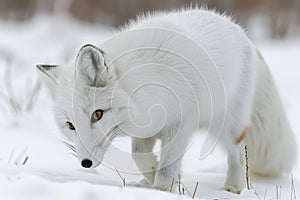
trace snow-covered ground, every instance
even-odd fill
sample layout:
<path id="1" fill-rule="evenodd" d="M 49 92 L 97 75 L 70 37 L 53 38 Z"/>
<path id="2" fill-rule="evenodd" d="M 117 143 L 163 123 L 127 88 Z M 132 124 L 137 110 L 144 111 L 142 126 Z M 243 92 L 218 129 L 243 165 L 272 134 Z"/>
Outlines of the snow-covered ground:
<path id="1" fill-rule="evenodd" d="M 94 170 L 83 170 L 67 148 L 61 142 L 59 131 L 54 122 L 51 107 L 52 103 L 44 88 L 41 89 L 33 110 L 29 112 L 24 111 L 31 98 L 32 90 L 36 82 L 36 72 L 35 65 L 39 63 L 48 63 L 59 64 L 64 63 L 70 58 L 74 58 L 76 53 L 80 46 L 86 43 L 98 44 L 112 31 L 107 27 L 86 24 L 75 21 L 67 17 L 51 17 L 44 15 L 38 15 L 32 21 L 24 23 L 0 22 L 0 91 L 6 93 L 9 72 L 5 66 L 11 66 L 12 86 L 14 90 L 14 95 L 20 108 L 16 113 L 11 111 L 10 103 L 4 102 L 0 92 L 0 200 L 55 199 L 155 199 L 189 199 L 194 190 L 196 183 L 200 182 L 195 197 L 201 199 L 291 199 L 291 189 L 292 179 L 290 175 L 278 178 L 249 177 L 255 191 L 248 192 L 244 190 L 241 195 L 232 194 L 221 190 L 225 179 L 226 167 L 226 159 L 221 149 L 217 148 L 210 156 L 203 160 L 198 159 L 200 153 L 196 146 L 201 140 L 202 136 L 198 135 L 193 145 L 186 154 L 183 163 L 182 182 L 186 188 L 185 195 L 178 196 L 178 188 L 174 186 L 173 193 L 123 186 L 123 182 L 114 168 L 107 165 L 101 166 Z M 300 145 L 300 109 L 299 105 L 300 99 L 300 39 L 291 41 L 267 41 L 256 44 L 261 51 L 272 71 L 283 99 L 284 105 L 294 131 Z M 123 160 L 110 154 L 104 159 L 118 161 L 120 172 L 126 183 L 141 180 L 141 175 L 125 173 L 122 169 L 137 169 L 131 160 Z M 298 199 L 300 197 L 300 169 L 298 163 L 293 172 L 293 179 Z M 125 138 L 115 143 L 121 148 L 129 150 L 129 140 Z"/>

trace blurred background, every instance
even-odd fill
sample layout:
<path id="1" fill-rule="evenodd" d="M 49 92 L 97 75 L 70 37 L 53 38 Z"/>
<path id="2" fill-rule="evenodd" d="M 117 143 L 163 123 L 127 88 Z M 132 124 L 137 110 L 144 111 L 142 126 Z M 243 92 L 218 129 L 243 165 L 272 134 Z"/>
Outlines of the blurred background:
<path id="1" fill-rule="evenodd" d="M 300 33 L 300 0 L 209 0 L 109 0 L 21 0 L 0 0 L 0 17 L 2 20 L 15 21 L 25 21 L 30 19 L 37 13 L 45 12 L 53 15 L 62 14 L 66 14 L 83 21 L 90 23 L 98 23 L 113 26 L 118 26 L 138 14 L 149 11 L 162 10 L 169 10 L 191 5 L 205 5 L 209 8 L 214 8 L 221 12 L 225 12 L 234 16 L 241 25 L 248 30 L 250 35 L 254 37 L 261 37 L 282 38 L 293 37 Z M 254 27 L 253 24 L 259 25 L 264 27 L 263 33 L 257 31 L 257 27 Z"/>

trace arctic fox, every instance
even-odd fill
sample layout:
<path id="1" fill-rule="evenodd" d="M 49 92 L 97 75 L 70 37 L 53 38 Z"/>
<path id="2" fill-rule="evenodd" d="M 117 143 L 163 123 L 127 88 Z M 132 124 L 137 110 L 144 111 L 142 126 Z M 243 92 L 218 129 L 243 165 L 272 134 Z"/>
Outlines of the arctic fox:
<path id="1" fill-rule="evenodd" d="M 114 138 L 122 134 L 130 136 L 132 140 L 132 157 L 144 177 L 140 184 L 164 190 L 170 187 L 172 180 L 178 176 L 182 156 L 192 141 L 195 132 L 203 128 L 215 139 L 215 143 L 204 142 L 200 155 L 206 156 L 218 140 L 226 148 L 228 155 L 228 169 L 224 189 L 238 193 L 245 187 L 244 145 L 248 146 L 249 167 L 252 173 L 268 176 L 277 176 L 290 171 L 296 159 L 296 144 L 272 76 L 261 55 L 248 38 L 242 29 L 228 17 L 209 10 L 197 9 L 187 9 L 178 11 L 157 13 L 140 17 L 131 22 L 100 45 L 96 46 L 89 44 L 82 46 L 75 61 L 67 66 L 45 65 L 37 65 L 43 79 L 55 102 L 55 114 L 58 126 L 73 145 L 82 167 L 89 168 L 97 167 L 103 160 L 104 155 Z M 160 160 L 153 152 L 153 147 L 157 139 L 161 141 Z"/>

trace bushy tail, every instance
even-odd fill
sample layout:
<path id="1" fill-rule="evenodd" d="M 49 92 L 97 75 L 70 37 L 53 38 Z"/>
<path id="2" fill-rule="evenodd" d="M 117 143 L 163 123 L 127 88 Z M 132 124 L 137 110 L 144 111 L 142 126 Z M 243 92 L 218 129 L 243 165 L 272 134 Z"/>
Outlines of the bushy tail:
<path id="1" fill-rule="evenodd" d="M 296 144 L 294 136 L 289 124 L 281 102 L 280 95 L 279 95 L 271 73 L 263 60 L 262 59 L 258 68 L 258 75 L 254 102 L 251 118 L 251 124 L 248 135 L 245 139 L 245 143 L 248 147 L 249 167 L 252 172 L 259 175 L 270 176 L 278 176 L 291 171 L 294 164 L 295 164 L 297 156 Z"/>

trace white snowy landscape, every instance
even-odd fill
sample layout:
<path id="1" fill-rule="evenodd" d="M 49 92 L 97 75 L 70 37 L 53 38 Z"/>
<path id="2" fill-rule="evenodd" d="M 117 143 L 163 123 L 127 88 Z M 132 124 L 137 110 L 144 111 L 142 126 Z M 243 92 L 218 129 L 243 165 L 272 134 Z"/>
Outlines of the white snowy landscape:
<path id="1" fill-rule="evenodd" d="M 186 154 L 182 163 L 181 186 L 184 190 L 184 194 L 179 195 L 178 184 L 174 184 L 173 191 L 164 192 L 152 189 L 131 187 L 126 184 L 134 181 L 138 181 L 143 177 L 139 174 L 126 173 L 126 169 L 137 171 L 133 161 L 114 156 L 114 154 L 107 154 L 103 163 L 114 163 L 114 166 L 104 164 L 94 170 L 88 170 L 82 169 L 75 157 L 71 155 L 71 151 L 62 143 L 59 128 L 55 125 L 52 109 L 52 102 L 46 91 L 37 78 L 37 71 L 35 65 L 41 63 L 62 64 L 74 58 L 79 48 L 86 43 L 98 44 L 106 38 L 113 28 L 88 24 L 74 20 L 66 16 L 51 16 L 40 14 L 26 22 L 12 22 L 0 21 L 0 200 L 12 200 L 71 199 L 75 200 L 84 199 L 112 199 L 116 200 L 133 199 L 154 200 L 191 199 L 195 190 L 195 199 L 229 199 L 294 200 L 300 198 L 300 153 L 298 157 L 298 163 L 291 174 L 276 178 L 258 177 L 250 176 L 251 191 L 245 190 L 239 195 L 222 190 L 226 173 L 226 155 L 219 146 L 204 160 L 199 159 L 200 150 L 196 147 L 204 137 L 199 134 Z M 300 37 L 286 40 L 253 40 L 267 62 L 274 76 L 282 98 L 289 119 L 299 145 L 300 143 Z M 130 141 L 124 138 L 117 141 L 114 145 L 128 152 L 130 151 Z M 198 188 L 194 189 L 198 181 Z"/>

